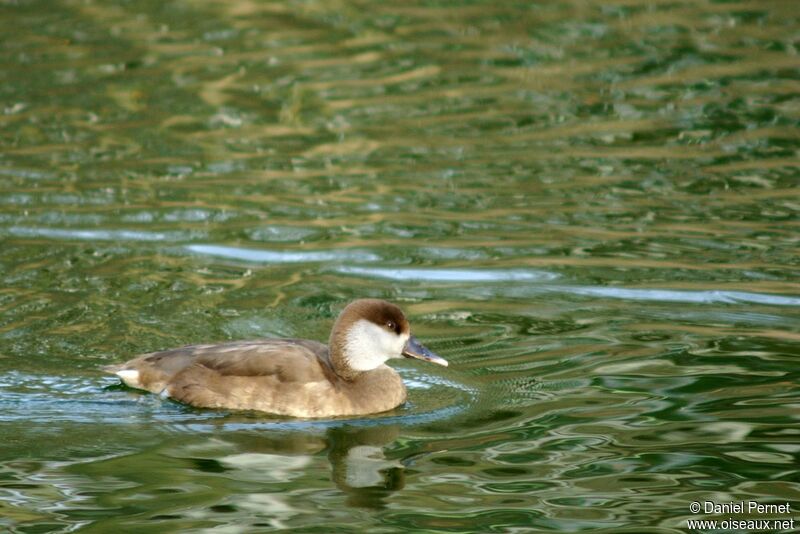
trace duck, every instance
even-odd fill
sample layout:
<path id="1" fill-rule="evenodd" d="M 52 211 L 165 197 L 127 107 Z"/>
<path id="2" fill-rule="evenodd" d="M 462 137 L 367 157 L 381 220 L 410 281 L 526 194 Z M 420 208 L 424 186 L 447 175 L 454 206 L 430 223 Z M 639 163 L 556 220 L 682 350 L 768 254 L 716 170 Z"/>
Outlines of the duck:
<path id="1" fill-rule="evenodd" d="M 427 348 L 412 334 L 408 320 L 397 305 L 380 299 L 359 299 L 347 304 L 334 323 L 327 345 L 313 340 L 286 338 L 274 338 L 192 345 L 140 355 L 124 363 L 105 367 L 105 371 L 116 375 L 127 387 L 152 392 L 195 407 L 253 411 L 298 418 L 312 418 L 366 415 L 389 411 L 406 402 L 407 388 L 398 372 L 386 364 L 389 359 L 412 358 L 448 367 L 448 361 Z"/>

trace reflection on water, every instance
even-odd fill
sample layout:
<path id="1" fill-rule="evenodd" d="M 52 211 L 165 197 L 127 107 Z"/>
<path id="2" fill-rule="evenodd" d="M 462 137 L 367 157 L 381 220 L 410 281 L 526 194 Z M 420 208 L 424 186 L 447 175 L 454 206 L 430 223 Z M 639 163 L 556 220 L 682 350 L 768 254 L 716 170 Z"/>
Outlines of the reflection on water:
<path id="1" fill-rule="evenodd" d="M 186 248 L 195 253 L 254 262 L 273 263 L 331 262 L 344 260 L 367 261 L 374 261 L 378 259 L 376 255 L 364 252 L 342 250 L 305 252 L 301 251 L 278 251 L 247 249 L 212 245 L 191 245 Z"/>
<path id="2" fill-rule="evenodd" d="M 511 270 L 502 271 L 455 269 L 388 269 L 382 268 L 370 269 L 355 267 L 342 267 L 336 270 L 342 273 L 400 280 L 430 281 L 432 282 L 441 281 L 468 282 L 473 283 L 503 281 L 540 281 L 558 278 L 557 274 L 545 272 L 538 272 Z"/>
<path id="3" fill-rule="evenodd" d="M 0 528 L 14 532 L 255 531 L 282 528 L 484 531 L 684 531 L 692 500 L 790 502 L 800 510 L 797 463 L 800 297 L 798 281 L 798 11 L 793 2 L 652 2 L 442 3 L 206 2 L 134 3 L 29 0 L 8 5 L 0 13 L 4 75 L 0 116 Z M 452 363 L 446 370 L 398 363 L 410 391 L 409 403 L 393 412 L 356 420 L 300 421 L 195 409 L 115 386 L 97 368 L 139 353 L 197 342 L 276 336 L 323 340 L 343 303 L 359 296 L 396 300 L 412 316 L 415 332 Z"/>
<path id="4" fill-rule="evenodd" d="M 158 446 L 104 456 L 41 464 L 23 461 L 9 462 L 4 468 L 4 517 L 14 520 L 35 519 L 56 526 L 68 519 L 75 524 L 101 529 L 116 523 L 124 528 L 136 528 L 139 520 L 157 521 L 161 528 L 177 528 L 185 522 L 202 521 L 210 525 L 228 525 L 246 529 L 262 527 L 285 528 L 287 521 L 297 517 L 312 524 L 308 509 L 292 505 L 293 497 L 315 488 L 319 491 L 332 483 L 342 494 L 348 506 L 371 509 L 384 509 L 388 497 L 404 487 L 405 460 L 387 458 L 384 450 L 398 438 L 400 428 L 395 424 L 351 428 L 345 423 L 320 432 L 239 432 L 187 442 L 181 437 L 162 435 Z M 130 520 L 113 517 L 121 511 L 139 518 Z M 86 507 L 89 495 L 95 503 Z"/>

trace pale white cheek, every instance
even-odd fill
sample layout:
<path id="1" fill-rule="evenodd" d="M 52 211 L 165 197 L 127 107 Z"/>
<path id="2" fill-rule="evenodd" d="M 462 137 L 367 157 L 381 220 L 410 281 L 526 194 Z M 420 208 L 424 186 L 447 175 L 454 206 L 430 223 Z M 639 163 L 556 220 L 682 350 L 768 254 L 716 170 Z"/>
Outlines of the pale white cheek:
<path id="1" fill-rule="evenodd" d="M 408 333 L 400 336 L 392 336 L 392 344 L 390 352 L 394 358 L 398 358 L 402 357 L 402 352 L 409 337 Z"/>
<path id="2" fill-rule="evenodd" d="M 371 322 L 362 320 L 354 324 L 348 333 L 346 345 L 346 354 L 351 367 L 355 370 L 366 371 L 374 369 L 381 365 L 388 359 L 400 357 L 408 336 L 398 336 Z"/>

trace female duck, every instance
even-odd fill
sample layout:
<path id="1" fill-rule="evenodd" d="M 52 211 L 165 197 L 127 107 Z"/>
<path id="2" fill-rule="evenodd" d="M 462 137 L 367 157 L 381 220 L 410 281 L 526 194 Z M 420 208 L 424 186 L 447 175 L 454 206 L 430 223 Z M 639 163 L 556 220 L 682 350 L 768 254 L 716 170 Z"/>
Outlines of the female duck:
<path id="1" fill-rule="evenodd" d="M 384 363 L 391 358 L 411 357 L 447 366 L 447 361 L 430 351 L 411 336 L 409 324 L 399 307 L 382 300 L 364 299 L 349 303 L 333 325 L 328 346 L 315 341 L 296 339 L 267 339 L 251 341 L 236 341 L 213 345 L 196 345 L 141 355 L 121 365 L 107 367 L 106 370 L 119 376 L 127 386 L 160 394 L 197 407 L 254 410 L 295 417 L 321 417 L 363 415 L 391 410 L 406 401 L 406 389 L 398 373 Z"/>

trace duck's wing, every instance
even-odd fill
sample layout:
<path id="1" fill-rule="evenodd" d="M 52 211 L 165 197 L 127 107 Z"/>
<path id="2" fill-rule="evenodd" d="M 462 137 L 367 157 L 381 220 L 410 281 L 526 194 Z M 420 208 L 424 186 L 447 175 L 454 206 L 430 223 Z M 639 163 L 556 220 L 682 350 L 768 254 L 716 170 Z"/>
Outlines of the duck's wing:
<path id="1" fill-rule="evenodd" d="M 190 378 L 192 370 L 221 377 L 272 377 L 282 382 L 314 381 L 324 379 L 332 374 L 327 348 L 324 344 L 308 340 L 284 339 L 266 339 L 250 341 L 239 341 L 210 345 L 195 345 L 145 354 L 119 365 L 108 366 L 103 369 L 119 376 L 128 386 L 161 394 L 177 377 Z"/>
<path id="2" fill-rule="evenodd" d="M 227 354 L 219 349 L 200 353 L 191 364 L 170 378 L 164 390 L 168 396 L 184 403 L 200 407 L 258 410 L 276 414 L 307 417 L 325 416 L 331 408 L 328 402 L 340 387 L 339 381 L 330 368 L 327 347 L 319 343 L 303 340 L 267 340 L 267 341 L 237 344 L 236 349 L 231 348 Z"/>
<path id="3" fill-rule="evenodd" d="M 310 382 L 324 379 L 331 370 L 327 347 L 320 342 L 298 339 L 268 339 L 246 342 L 236 342 L 209 347 L 198 352 L 194 362 L 218 373 L 222 376 L 257 377 L 271 376 L 283 382 Z"/>

